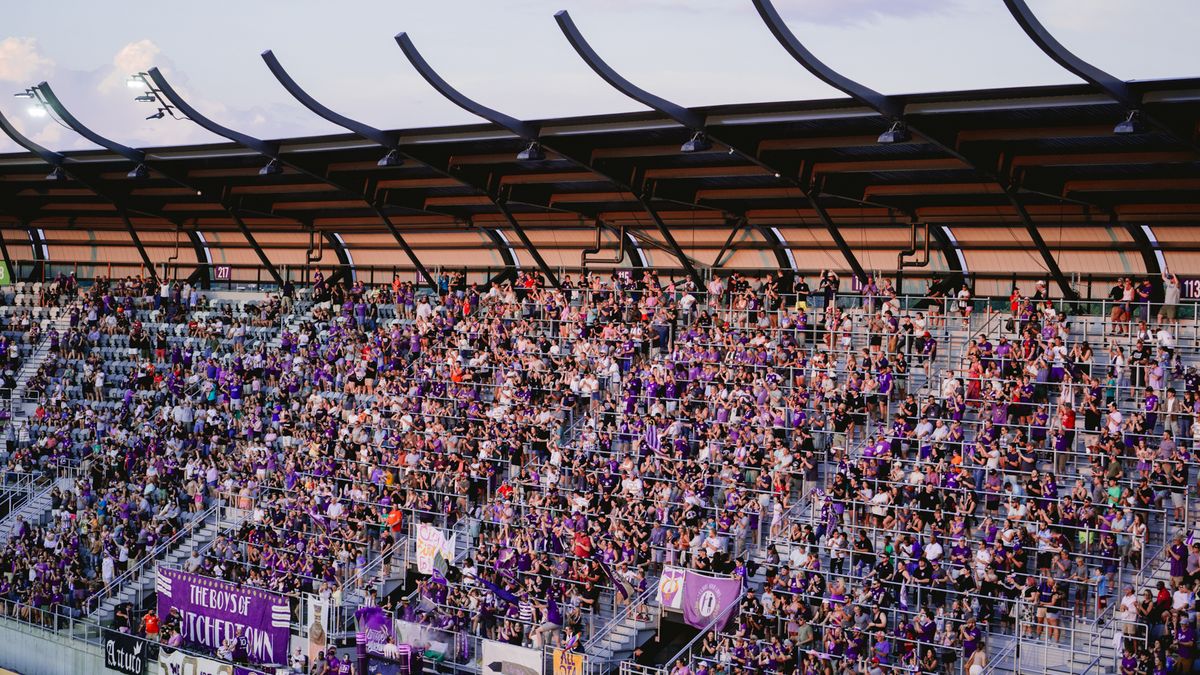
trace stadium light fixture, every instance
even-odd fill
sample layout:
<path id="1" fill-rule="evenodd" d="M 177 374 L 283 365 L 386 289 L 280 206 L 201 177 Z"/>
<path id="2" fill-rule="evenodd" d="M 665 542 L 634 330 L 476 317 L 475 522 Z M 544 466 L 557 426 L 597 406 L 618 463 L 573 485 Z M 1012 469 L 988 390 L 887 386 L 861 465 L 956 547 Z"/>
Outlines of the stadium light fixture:
<path id="1" fill-rule="evenodd" d="M 277 159 L 272 158 L 269 162 L 258 171 L 258 175 L 262 176 L 275 175 L 283 174 L 283 168 Z"/>
<path id="2" fill-rule="evenodd" d="M 32 89 L 28 89 L 24 91 L 14 94 L 14 97 L 19 98 L 32 99 L 35 97 Z"/>
<path id="3" fill-rule="evenodd" d="M 531 161 L 544 160 L 545 156 L 544 152 L 540 146 L 536 141 L 532 141 L 525 149 L 518 153 L 517 160 L 522 161 Z"/>
<path id="4" fill-rule="evenodd" d="M 144 72 L 138 72 L 128 78 L 127 86 L 132 89 L 142 89 L 144 93 L 135 97 L 133 101 L 144 103 L 154 103 L 158 104 L 158 110 L 155 114 L 148 116 L 146 120 L 161 119 L 167 115 L 177 120 L 184 120 L 188 119 L 185 115 L 179 114 L 175 108 L 165 98 L 162 92 L 154 86 L 148 74 Z"/>
<path id="5" fill-rule="evenodd" d="M 702 132 L 696 132 L 692 137 L 681 146 L 680 151 L 683 153 L 691 153 L 702 152 L 712 149 L 712 144 Z"/>
<path id="6" fill-rule="evenodd" d="M 880 144 L 889 144 L 904 143 L 911 140 L 911 136 L 907 129 L 902 122 L 896 120 L 889 129 L 881 134 L 876 141 Z"/>
<path id="7" fill-rule="evenodd" d="M 1127 135 L 1140 134 L 1145 132 L 1145 128 L 1140 119 L 1139 111 L 1131 110 L 1123 121 L 1119 122 L 1113 129 L 1113 133 L 1119 135 Z"/>
<path id="8" fill-rule="evenodd" d="M 403 160 L 397 150 L 393 149 L 388 151 L 386 155 L 377 162 L 377 166 L 382 167 L 397 167 L 403 165 Z"/>
<path id="9" fill-rule="evenodd" d="M 147 167 L 140 162 L 136 167 L 127 174 L 127 178 L 138 180 L 145 179 L 149 176 Z"/>
<path id="10" fill-rule="evenodd" d="M 68 179 L 66 172 L 60 167 L 56 167 L 46 176 L 46 180 L 51 181 L 64 181 Z"/>

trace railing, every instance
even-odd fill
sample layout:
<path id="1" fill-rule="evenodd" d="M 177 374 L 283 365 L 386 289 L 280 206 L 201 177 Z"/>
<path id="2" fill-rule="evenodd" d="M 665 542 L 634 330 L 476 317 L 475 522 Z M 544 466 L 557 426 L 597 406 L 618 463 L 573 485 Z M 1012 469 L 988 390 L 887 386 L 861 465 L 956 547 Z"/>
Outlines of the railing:
<path id="1" fill-rule="evenodd" d="M 651 600 L 657 593 L 657 585 L 656 580 L 648 579 L 648 588 L 634 597 L 627 598 L 626 604 L 605 623 L 594 629 L 590 638 L 583 644 L 582 651 L 590 655 L 597 646 L 609 636 L 614 628 L 620 625 L 630 617 L 649 605 Z"/>
<path id="2" fill-rule="evenodd" d="M 7 518 L 38 495 L 47 493 L 53 489 L 54 483 L 44 472 L 29 472 L 3 471 L 0 486 L 0 528 Z"/>
<path id="3" fill-rule="evenodd" d="M 205 526 L 210 518 L 214 518 L 221 505 L 215 505 L 202 512 L 196 513 L 187 524 L 183 526 L 169 538 L 161 542 L 145 555 L 138 559 L 127 571 L 116 577 L 99 592 L 88 599 L 83 608 L 85 614 L 90 615 L 98 611 L 102 603 L 109 598 L 120 593 L 126 586 L 139 580 L 148 570 L 154 571 L 156 562 L 173 550 L 179 544 Z"/>
<path id="4" fill-rule="evenodd" d="M 693 661 L 694 652 L 701 639 L 720 625 L 724 625 L 738 608 L 750 587 L 744 582 L 739 593 L 724 610 L 720 612 L 701 628 L 693 638 L 671 657 L 664 660 L 664 664 L 669 666 L 678 662 L 689 664 Z"/>

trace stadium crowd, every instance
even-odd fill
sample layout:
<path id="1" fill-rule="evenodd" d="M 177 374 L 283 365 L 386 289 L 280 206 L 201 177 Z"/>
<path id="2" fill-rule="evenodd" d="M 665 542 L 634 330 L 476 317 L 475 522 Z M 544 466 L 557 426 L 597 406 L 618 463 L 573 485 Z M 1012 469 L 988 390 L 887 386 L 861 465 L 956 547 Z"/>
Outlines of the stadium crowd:
<path id="1" fill-rule="evenodd" d="M 1200 572 L 1200 548 L 1165 534 L 1186 516 L 1193 448 L 1200 439 L 1200 376 L 1182 368 L 1176 336 L 1178 279 L 1165 278 L 1166 301 L 1156 315 L 1140 285 L 1118 284 L 1108 340 L 1092 345 L 1080 332 L 1081 322 L 1038 286 L 1028 298 L 1016 291 L 1001 320 L 970 319 L 975 303 L 965 288 L 911 307 L 882 278 L 846 297 L 835 274 L 823 271 L 814 290 L 803 279 L 716 277 L 702 290 L 646 272 L 564 278 L 556 289 L 534 274 L 484 288 L 447 274 L 433 293 L 400 281 L 374 288 L 315 277 L 312 286 L 241 306 L 208 302 L 194 286 L 101 280 L 83 290 L 64 280 L 55 303 L 70 303 L 70 329 L 47 334 L 52 352 L 27 387 L 41 398 L 26 441 L 11 450 L 9 467 L 81 466 L 73 489 L 57 495 L 49 523 L 20 523 L 0 553 L 0 592 L 8 611 L 32 620 L 36 608 L 84 615 L 118 575 L 220 501 L 241 511 L 241 521 L 183 564 L 190 570 L 283 593 L 332 593 L 363 586 L 375 560 L 391 565 L 413 521 L 434 523 L 464 540 L 455 562 L 393 608 L 406 619 L 514 643 L 582 648 L 603 612 L 630 603 L 641 613 L 663 564 L 743 578 L 745 593 L 731 621 L 673 666 L 674 672 L 933 672 L 984 665 L 989 634 L 1017 632 L 1030 639 L 1071 642 L 1076 626 L 1110 612 L 1126 625 L 1129 663 L 1189 664 L 1194 650 L 1194 585 Z M 1115 595 L 1157 545 L 1169 549 L 1171 582 L 1130 607 Z"/>

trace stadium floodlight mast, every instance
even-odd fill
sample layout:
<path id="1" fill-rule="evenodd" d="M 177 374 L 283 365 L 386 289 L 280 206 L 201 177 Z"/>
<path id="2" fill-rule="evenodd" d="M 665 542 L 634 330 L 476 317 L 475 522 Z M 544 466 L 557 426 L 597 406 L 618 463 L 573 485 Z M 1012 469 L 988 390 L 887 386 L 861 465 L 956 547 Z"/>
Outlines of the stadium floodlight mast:
<path id="1" fill-rule="evenodd" d="M 128 78 L 126 84 L 130 89 L 143 89 L 144 93 L 135 97 L 133 101 L 144 103 L 155 103 L 158 107 L 157 111 L 144 119 L 148 120 L 161 119 L 168 115 L 173 119 L 180 120 L 188 120 L 189 118 L 181 113 L 165 99 L 160 89 L 155 86 L 152 80 L 146 72 L 138 72 Z"/>

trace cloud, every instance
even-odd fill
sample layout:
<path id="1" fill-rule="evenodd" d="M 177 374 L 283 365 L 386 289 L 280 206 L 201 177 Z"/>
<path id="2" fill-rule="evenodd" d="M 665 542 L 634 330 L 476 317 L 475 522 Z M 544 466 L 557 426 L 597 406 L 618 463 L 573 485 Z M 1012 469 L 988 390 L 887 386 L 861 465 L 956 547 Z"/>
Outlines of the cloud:
<path id="1" fill-rule="evenodd" d="M 103 78 L 98 87 L 101 92 L 108 92 L 118 88 L 126 88 L 125 83 L 128 77 L 135 73 L 147 70 L 157 64 L 161 50 L 152 40 L 145 39 L 129 43 L 123 46 L 114 56 L 111 71 Z"/>
<path id="2" fill-rule="evenodd" d="M 10 37 L 0 41 L 0 80 L 25 84 L 41 78 L 54 68 L 54 62 L 40 53 L 37 40 L 29 37 Z"/>

